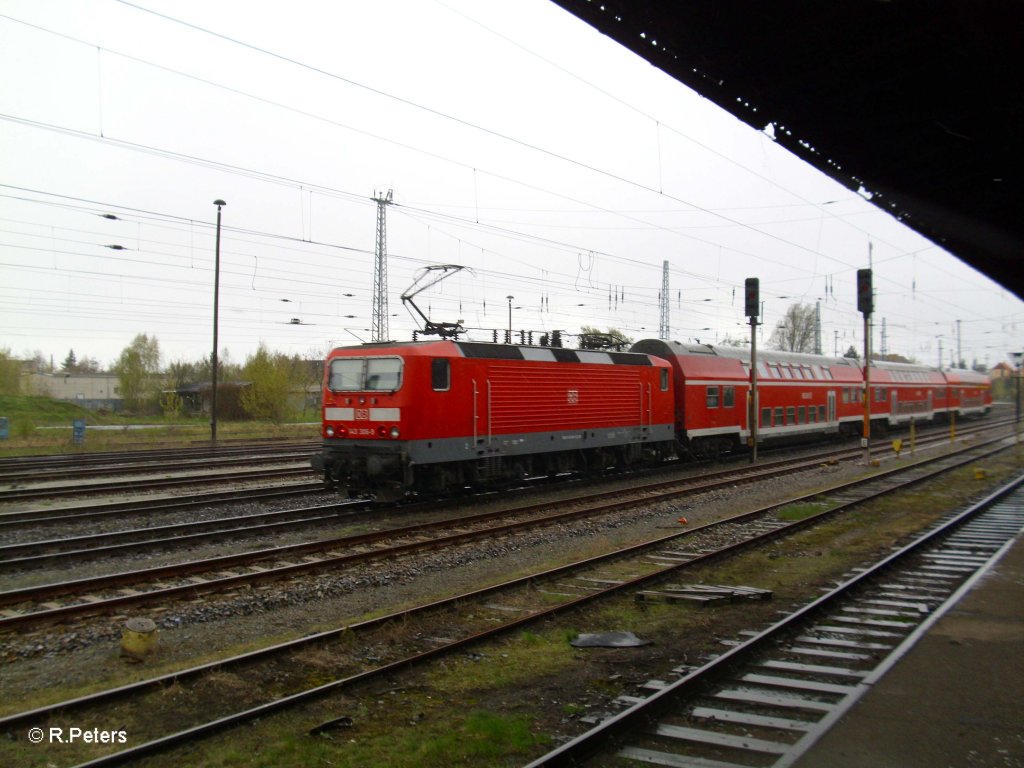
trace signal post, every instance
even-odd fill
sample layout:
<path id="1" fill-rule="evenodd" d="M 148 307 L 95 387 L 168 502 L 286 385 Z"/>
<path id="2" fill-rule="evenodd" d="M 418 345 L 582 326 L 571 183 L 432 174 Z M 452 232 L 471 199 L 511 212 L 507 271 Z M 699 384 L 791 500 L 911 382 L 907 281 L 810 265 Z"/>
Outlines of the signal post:
<path id="1" fill-rule="evenodd" d="M 872 269 L 858 269 L 857 274 L 857 309 L 863 314 L 864 326 L 864 416 L 862 446 L 865 452 L 865 465 L 870 467 L 870 427 L 871 405 L 870 372 L 870 317 L 873 311 L 872 276 Z"/>
<path id="2" fill-rule="evenodd" d="M 757 362 L 756 329 L 758 324 L 759 308 L 759 278 L 746 278 L 745 283 L 745 313 L 749 318 L 751 329 L 750 392 L 748 415 L 748 422 L 750 434 L 749 438 L 751 451 L 750 456 L 750 463 L 756 462 L 757 456 L 758 421 L 759 412 L 757 394 Z"/>

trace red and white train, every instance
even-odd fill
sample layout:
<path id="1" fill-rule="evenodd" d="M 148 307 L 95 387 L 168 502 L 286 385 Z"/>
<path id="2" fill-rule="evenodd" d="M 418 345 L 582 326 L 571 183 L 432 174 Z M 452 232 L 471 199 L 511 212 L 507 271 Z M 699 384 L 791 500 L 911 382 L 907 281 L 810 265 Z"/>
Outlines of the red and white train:
<path id="1" fill-rule="evenodd" d="M 334 349 L 326 360 L 323 396 L 323 449 L 311 462 L 329 487 L 384 500 L 529 476 L 648 463 L 679 455 L 704 456 L 735 450 L 749 443 L 750 358 L 747 350 L 653 340 L 638 341 L 628 353 L 446 340 L 421 342 L 368 344 Z M 860 434 L 864 416 L 864 374 L 857 360 L 768 351 L 758 354 L 758 443 L 774 443 Z M 925 366 L 878 362 L 869 368 L 872 431 L 909 422 L 987 413 L 992 403 L 988 377 L 963 370 L 944 372 Z"/>

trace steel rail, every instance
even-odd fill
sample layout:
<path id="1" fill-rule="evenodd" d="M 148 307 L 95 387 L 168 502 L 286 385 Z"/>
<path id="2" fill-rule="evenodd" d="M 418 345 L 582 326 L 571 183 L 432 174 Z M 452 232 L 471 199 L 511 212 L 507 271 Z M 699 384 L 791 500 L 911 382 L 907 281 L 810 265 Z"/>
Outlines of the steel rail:
<path id="1" fill-rule="evenodd" d="M 728 526 L 748 523 L 788 505 L 826 496 L 880 480 L 884 482 L 892 472 L 847 482 L 813 493 L 796 496 L 726 518 L 598 555 L 407 610 L 321 632 L 253 651 L 111 689 L 0 718 L 0 728 L 8 729 L 50 716 L 57 712 L 96 704 L 157 687 L 174 680 L 184 680 L 209 671 L 261 659 L 285 651 L 292 651 L 309 644 L 337 638 L 356 629 L 378 628 L 396 619 L 402 619 L 524 586 L 529 586 L 607 562 L 641 554 L 681 539 L 689 539 Z M 529 623 L 619 592 L 632 590 L 686 568 L 707 564 L 740 551 L 816 525 L 866 501 L 898 491 L 977 460 L 972 457 L 912 478 L 904 485 L 887 487 L 857 498 L 848 498 L 839 505 L 803 519 L 786 523 L 771 531 L 760 531 L 745 540 L 681 563 L 666 566 L 657 571 L 591 593 L 509 623 L 503 628 L 517 628 Z M 918 469 L 920 465 L 898 468 L 894 472 Z"/>
<path id="2" fill-rule="evenodd" d="M 415 654 L 388 664 L 302 691 L 144 743 L 135 747 L 84 763 L 80 768 L 120 764 L 230 727 L 327 694 L 383 674 L 394 672 L 480 641 L 564 612 L 610 595 L 631 589 L 692 565 L 696 560 L 665 568 L 661 571 L 548 608 L 484 632 L 475 633 L 438 648 Z M 697 534 L 695 529 L 582 561 L 433 603 L 414 609 L 316 634 L 228 659 L 199 666 L 0 719 L 0 728 L 8 730 L 51 716 L 57 711 L 77 709 L 139 693 L 175 680 L 182 680 L 231 665 L 258 660 L 296 649 L 304 645 L 334 639 L 359 628 L 378 627 L 396 619 L 490 595 L 514 585 L 533 584 L 539 579 L 556 577 L 571 570 L 659 546 L 666 540 Z M 785 531 L 800 530 L 838 513 L 836 508 L 810 518 L 785 525 Z M 749 541 L 702 557 L 697 561 L 705 563 L 751 545 Z M 787 501 L 738 516 L 743 519 L 791 503 Z M 785 534 L 776 531 L 757 535 L 755 541 L 774 539 Z M 734 518 L 701 526 L 705 529 L 733 522 Z M 330 726 L 329 722 L 312 729 L 313 733 Z M 858 500 L 844 503 L 847 508 L 862 502 Z"/>
<path id="3" fill-rule="evenodd" d="M 323 491 L 323 483 L 318 481 L 311 483 L 303 483 L 287 486 L 209 492 L 170 497 L 113 502 L 47 509 L 38 509 L 26 511 L 0 512 L 0 528 L 27 525 L 42 525 L 72 521 L 96 519 L 115 515 L 119 517 L 137 513 L 161 510 L 177 511 L 191 507 L 271 498 Z"/>
<path id="4" fill-rule="evenodd" d="M 140 478 L 130 480 L 95 483 L 84 482 L 74 486 L 59 486 L 43 488 L 0 490 L 0 502 L 43 498 L 47 499 L 88 494 L 135 491 L 146 491 L 157 488 L 236 482 L 254 479 L 313 474 L 312 467 L 300 466 L 277 469 L 260 468 L 251 470 L 241 470 L 211 475 L 184 475 L 168 478 L 164 477 Z"/>
<path id="5" fill-rule="evenodd" d="M 309 558 L 303 563 L 290 563 L 240 574 L 219 575 L 214 578 L 195 578 L 188 583 L 21 613 L 10 611 L 0 619 L 0 630 L 150 602 L 158 599 L 211 592 L 248 583 L 260 582 L 322 569 L 335 568 L 381 557 L 396 557 L 427 549 L 464 543 L 486 536 L 498 535 L 532 527 L 618 511 L 626 508 L 669 500 L 692 493 L 793 472 L 798 467 L 819 466 L 820 460 L 802 461 L 769 468 L 746 467 L 735 473 L 727 471 L 718 474 L 722 479 L 707 481 L 700 479 L 662 482 L 640 488 L 634 498 L 622 500 L 623 491 L 608 491 L 586 496 L 583 501 L 589 506 L 569 511 L 558 511 L 539 520 L 534 518 L 423 540 L 423 534 L 434 534 L 449 526 L 484 525 L 510 516 L 544 514 L 548 509 L 560 510 L 572 501 L 563 500 L 546 502 L 430 523 L 396 528 L 354 536 L 314 541 L 210 558 L 0 592 L 0 607 L 29 603 L 35 605 L 52 598 L 82 595 L 97 590 L 136 585 L 140 582 L 183 577 L 190 574 L 216 573 L 240 566 L 342 548 L 364 549 L 356 553 Z M 364 547 L 402 538 L 414 538 L 413 543 L 370 551 Z M 944 459 L 938 456 L 913 466 Z"/>
<path id="6" fill-rule="evenodd" d="M 626 741 L 635 734 L 649 732 L 653 723 L 671 713 L 680 711 L 686 702 L 705 694 L 716 682 L 730 676 L 737 669 L 748 663 L 754 655 L 794 634 L 796 628 L 805 626 L 859 589 L 987 511 L 1024 485 L 1024 474 L 999 489 L 838 586 L 833 590 L 780 620 L 764 631 L 734 647 L 702 667 L 686 675 L 572 740 L 528 764 L 525 768 L 558 768 L 584 765 L 590 757 L 612 744 Z M 784 752 L 774 766 L 790 765 L 826 728 L 814 728 L 812 734 Z M 945 609 L 933 612 L 928 624 L 914 632 L 894 653 L 903 653 Z M 826 718 L 830 726 L 856 699 L 843 702 L 842 711 L 835 711 Z M 962 585 L 944 602 L 946 607 L 958 600 L 969 585 Z M 884 663 L 884 672 L 894 661 L 890 655 Z M 987 560 L 991 565 L 1005 547 Z"/>
<path id="7" fill-rule="evenodd" d="M 73 466 L 80 466 L 84 464 L 105 464 L 127 461 L 150 461 L 155 462 L 170 458 L 177 458 L 185 455 L 199 458 L 212 457 L 221 457 L 257 454 L 270 451 L 311 449 L 315 450 L 321 447 L 320 440 L 276 442 L 271 445 L 265 442 L 226 446 L 211 447 L 207 446 L 147 449 L 128 451 L 53 454 L 7 457 L 0 458 L 0 473 L 5 472 L 10 468 L 25 468 L 30 469 L 65 464 Z"/>
<path id="8" fill-rule="evenodd" d="M 255 466 L 273 463 L 280 463 L 300 457 L 308 457 L 309 453 L 308 449 L 278 450 L 258 454 L 244 453 L 229 457 L 199 457 L 187 454 L 143 462 L 131 462 L 94 465 L 51 466 L 37 470 L 12 472 L 0 470 L 0 484 L 42 482 L 56 480 L 114 475 L 130 475 L 166 471 L 170 465 L 176 470 L 201 469 L 237 466 L 243 464 Z"/>

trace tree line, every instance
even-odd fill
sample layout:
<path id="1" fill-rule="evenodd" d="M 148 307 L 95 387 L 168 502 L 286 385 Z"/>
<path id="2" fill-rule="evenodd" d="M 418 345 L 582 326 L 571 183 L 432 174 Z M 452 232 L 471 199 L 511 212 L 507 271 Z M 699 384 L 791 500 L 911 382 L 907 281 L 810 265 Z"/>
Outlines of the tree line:
<path id="1" fill-rule="evenodd" d="M 322 373 L 322 352 L 311 352 L 312 360 L 270 351 L 261 343 L 258 349 L 241 364 L 233 362 L 226 350 L 218 359 L 218 416 L 256 419 L 280 422 L 299 411 L 315 410 L 319 403 L 319 395 L 308 399 L 304 393 L 319 386 Z M 212 368 L 210 358 L 193 361 L 177 360 L 162 368 L 160 346 L 157 337 L 142 333 L 123 349 L 109 370 L 118 378 L 118 391 L 125 411 L 137 414 L 185 415 L 189 405 L 180 393 L 191 385 L 210 386 Z M 15 359 L 7 348 L 0 350 L 0 394 L 21 394 L 22 361 Z M 61 370 L 67 373 L 89 374 L 102 372 L 98 362 L 89 357 L 79 358 L 72 349 L 61 365 Z"/>

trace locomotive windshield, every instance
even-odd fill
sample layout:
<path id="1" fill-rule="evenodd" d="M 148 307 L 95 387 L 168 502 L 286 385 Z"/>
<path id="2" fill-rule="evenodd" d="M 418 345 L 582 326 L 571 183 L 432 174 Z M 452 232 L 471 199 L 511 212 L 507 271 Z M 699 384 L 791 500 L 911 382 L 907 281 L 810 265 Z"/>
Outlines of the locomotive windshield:
<path id="1" fill-rule="evenodd" d="M 394 391 L 400 387 L 403 361 L 399 358 L 339 358 L 331 361 L 329 369 L 328 388 L 332 391 Z"/>

